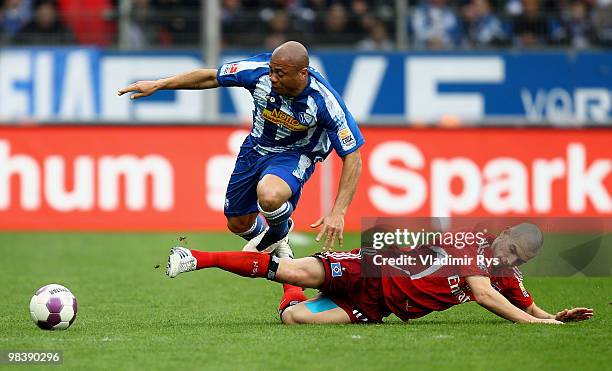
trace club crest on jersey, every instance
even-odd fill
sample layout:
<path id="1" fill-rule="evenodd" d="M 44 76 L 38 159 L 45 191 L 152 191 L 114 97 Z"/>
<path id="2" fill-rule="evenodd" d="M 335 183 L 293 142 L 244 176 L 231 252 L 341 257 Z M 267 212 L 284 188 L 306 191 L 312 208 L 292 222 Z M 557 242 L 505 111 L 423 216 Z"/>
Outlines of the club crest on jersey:
<path id="1" fill-rule="evenodd" d="M 309 126 L 313 123 L 314 117 L 311 115 L 305 112 L 300 112 L 298 115 L 298 119 L 300 123 L 304 125 Z"/>
<path id="2" fill-rule="evenodd" d="M 342 276 L 342 271 L 341 264 L 338 262 L 333 262 L 335 263 L 330 263 L 331 273 L 332 277 L 338 277 Z"/>
<path id="3" fill-rule="evenodd" d="M 303 125 L 297 120 L 291 116 L 279 109 L 275 108 L 272 111 L 267 108 L 263 110 L 262 115 L 264 119 L 277 125 L 283 126 L 292 131 L 304 131 L 308 129 L 308 126 Z"/>

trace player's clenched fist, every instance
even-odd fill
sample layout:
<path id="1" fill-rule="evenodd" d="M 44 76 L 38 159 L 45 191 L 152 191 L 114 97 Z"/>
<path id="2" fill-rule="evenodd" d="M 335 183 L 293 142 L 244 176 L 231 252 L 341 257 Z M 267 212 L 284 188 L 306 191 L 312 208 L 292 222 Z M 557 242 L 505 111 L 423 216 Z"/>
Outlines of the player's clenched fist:
<path id="1" fill-rule="evenodd" d="M 118 95 L 120 96 L 126 93 L 135 92 L 135 94 L 130 95 L 130 99 L 136 99 L 148 96 L 154 93 L 159 89 L 157 81 L 139 81 L 132 84 L 118 91 Z"/>

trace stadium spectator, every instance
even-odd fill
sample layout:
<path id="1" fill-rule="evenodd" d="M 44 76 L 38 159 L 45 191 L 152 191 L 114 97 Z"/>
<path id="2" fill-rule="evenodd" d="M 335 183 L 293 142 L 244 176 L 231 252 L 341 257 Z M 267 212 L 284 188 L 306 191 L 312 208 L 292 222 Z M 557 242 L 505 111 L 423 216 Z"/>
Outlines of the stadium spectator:
<path id="1" fill-rule="evenodd" d="M 594 8 L 592 22 L 593 20 L 594 36 L 597 44 L 604 47 L 612 47 L 612 0 L 598 0 Z"/>
<path id="2" fill-rule="evenodd" d="M 268 31 L 264 41 L 264 47 L 267 49 L 274 49 L 281 44 L 289 40 L 288 35 L 293 32 L 290 28 L 290 20 L 289 15 L 286 11 L 282 10 L 276 10 L 267 25 L 268 27 Z"/>
<path id="3" fill-rule="evenodd" d="M 322 25 L 316 28 L 317 30 L 321 30 L 317 36 L 315 43 L 327 46 L 337 46 L 353 44 L 359 40 L 358 26 L 350 19 L 350 15 L 346 7 L 339 3 L 334 3 L 328 8 L 327 12 L 325 12 Z"/>
<path id="4" fill-rule="evenodd" d="M 42 1 L 36 6 L 34 18 L 17 33 L 14 40 L 14 44 L 19 45 L 41 45 L 56 46 L 73 44 L 75 41 L 72 33 L 62 22 L 59 17 L 55 2 L 51 1 Z"/>
<path id="5" fill-rule="evenodd" d="M 94 45 L 104 47 L 109 47 L 116 41 L 117 35 L 117 29 L 115 9 L 111 0 L 90 0 L 86 1 L 78 0 L 58 0 L 58 9 L 67 25 L 73 32 L 79 44 Z"/>
<path id="6" fill-rule="evenodd" d="M 284 11 L 291 21 L 291 29 L 300 32 L 306 32 L 311 31 L 314 22 L 316 18 L 316 14 L 314 10 L 306 6 L 303 1 L 295 0 L 266 0 L 268 1 L 262 1 L 260 12 L 260 17 L 264 22 L 269 23 L 273 18 L 277 11 Z"/>
<path id="7" fill-rule="evenodd" d="M 229 45 L 252 46 L 260 46 L 262 42 L 262 35 L 265 29 L 265 25 L 261 21 L 255 6 L 252 1 L 228 0 L 224 0 L 222 10 L 222 32 L 223 42 Z"/>
<path id="8" fill-rule="evenodd" d="M 435 50 L 452 48 L 459 45 L 462 36 L 461 31 L 460 22 L 457 16 L 453 10 L 447 6 L 447 0 L 428 0 L 416 8 L 410 20 L 410 24 L 413 37 L 414 46 L 418 48 L 425 48 Z"/>
<path id="9" fill-rule="evenodd" d="M 522 0 L 506 0 L 505 10 L 507 14 L 514 17 L 518 16 L 523 13 L 523 9 Z"/>
<path id="10" fill-rule="evenodd" d="M 162 45 L 183 46 L 198 46 L 200 37 L 200 8 L 201 2 L 194 0 L 154 0 L 152 4 L 156 11 L 157 17 L 160 23 L 158 36 Z"/>
<path id="11" fill-rule="evenodd" d="M 387 29 L 385 24 L 380 20 L 374 20 L 374 24 L 370 28 L 370 32 L 368 37 L 360 41 L 357 45 L 357 49 L 364 51 L 392 51 L 394 47 L 393 41 L 389 38 Z"/>
<path id="12" fill-rule="evenodd" d="M 466 34 L 467 40 L 470 46 L 483 47 L 505 45 L 508 39 L 501 20 L 492 12 L 491 6 L 488 0 L 471 0 L 469 4 L 464 7 L 463 11 L 465 22 Z"/>
<path id="13" fill-rule="evenodd" d="M 160 26 L 159 17 L 155 9 L 149 0 L 133 0 L 132 7 L 130 14 L 130 20 L 127 32 L 128 48 L 133 49 L 145 49 L 160 44 L 159 30 Z"/>
<path id="14" fill-rule="evenodd" d="M 31 19 L 31 7 L 32 5 L 30 0 L 4 0 L 0 9 L 0 42 L 9 40 Z"/>
<path id="15" fill-rule="evenodd" d="M 583 1 L 575 0 L 562 12 L 562 24 L 561 24 L 558 37 L 553 37 L 561 43 L 565 44 L 577 49 L 583 49 L 589 47 L 593 38 L 593 31 L 592 24 L 589 19 L 587 6 Z"/>
<path id="16" fill-rule="evenodd" d="M 538 0 L 522 0 L 522 13 L 513 20 L 513 29 L 515 37 L 515 42 L 518 46 L 527 47 L 535 47 L 545 45 L 550 41 L 550 36 L 551 34 L 548 20 L 540 11 L 540 5 Z"/>
<path id="17" fill-rule="evenodd" d="M 451 2 L 444 0 L 408 0 L 409 8 L 413 11 L 408 20 L 410 39 L 415 47 L 427 49 L 447 49 L 462 46 L 476 48 L 504 46 L 514 41 L 517 46 L 534 47 L 570 45 L 575 48 L 585 48 L 594 45 L 608 46 L 612 44 L 612 0 L 462 0 Z M 395 0 L 223 0 L 221 20 L 223 41 L 226 46 L 259 47 L 271 48 L 288 39 L 297 39 L 312 45 L 325 46 L 357 46 L 363 50 L 389 50 L 395 33 Z M 92 0 L 85 2 L 77 0 L 0 0 L 0 43 L 9 41 L 24 25 L 30 17 L 32 3 L 51 3 L 57 7 L 56 15 L 74 34 L 80 44 L 111 46 L 117 37 L 118 0 Z M 202 2 L 195 0 L 132 0 L 131 20 L 127 30 L 129 48 L 138 49 L 161 46 L 194 47 L 199 45 L 201 40 L 200 9 Z M 376 46 L 375 38 L 385 35 L 389 42 Z M 30 39 L 20 34 L 20 40 Z M 462 17 L 457 15 L 460 8 Z"/>

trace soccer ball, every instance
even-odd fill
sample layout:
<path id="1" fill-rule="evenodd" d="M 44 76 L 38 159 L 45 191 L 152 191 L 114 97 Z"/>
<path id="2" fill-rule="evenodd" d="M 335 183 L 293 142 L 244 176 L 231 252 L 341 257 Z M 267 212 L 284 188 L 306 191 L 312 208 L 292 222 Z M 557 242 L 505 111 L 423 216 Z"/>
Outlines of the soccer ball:
<path id="1" fill-rule="evenodd" d="M 75 321 L 77 312 L 77 301 L 75 297 L 68 288 L 58 284 L 49 284 L 37 290 L 30 302 L 30 313 L 33 321 L 39 328 L 47 330 L 62 330 L 66 329 Z"/>

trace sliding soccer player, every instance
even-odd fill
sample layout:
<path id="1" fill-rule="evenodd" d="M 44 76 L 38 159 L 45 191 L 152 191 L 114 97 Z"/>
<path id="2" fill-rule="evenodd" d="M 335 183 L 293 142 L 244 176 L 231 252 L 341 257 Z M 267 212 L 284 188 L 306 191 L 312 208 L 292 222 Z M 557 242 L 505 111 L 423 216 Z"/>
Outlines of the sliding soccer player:
<path id="1" fill-rule="evenodd" d="M 309 323 L 379 323 L 391 313 L 406 321 L 424 316 L 433 311 L 441 311 L 456 305 L 474 301 L 490 311 L 510 321 L 522 323 L 545 323 L 560 324 L 564 322 L 585 320 L 593 317 L 593 310 L 588 308 L 565 309 L 553 315 L 536 306 L 530 293 L 524 286 L 519 266 L 535 257 L 543 246 L 543 234 L 537 226 L 526 222 L 505 230 L 496 236 L 486 234 L 484 240 L 461 248 L 443 244 L 422 245 L 414 249 L 390 250 L 386 262 L 409 261 L 412 256 L 413 264 L 404 266 L 393 263 L 376 265 L 384 260 L 375 250 L 363 248 L 345 252 L 324 252 L 311 257 L 296 259 L 280 259 L 274 256 L 257 252 L 205 252 L 178 247 L 172 249 L 168 258 L 167 275 L 172 278 L 184 272 L 215 267 L 246 277 L 259 277 L 290 285 L 283 296 L 279 310 L 283 322 L 288 324 Z M 321 291 L 316 297 L 306 300 L 301 288 L 314 288 Z M 441 264 L 433 261 L 460 262 L 456 264 Z M 364 267 L 372 271 L 365 272 Z"/>

